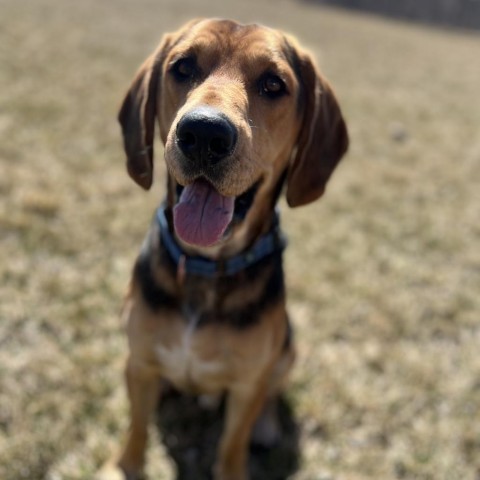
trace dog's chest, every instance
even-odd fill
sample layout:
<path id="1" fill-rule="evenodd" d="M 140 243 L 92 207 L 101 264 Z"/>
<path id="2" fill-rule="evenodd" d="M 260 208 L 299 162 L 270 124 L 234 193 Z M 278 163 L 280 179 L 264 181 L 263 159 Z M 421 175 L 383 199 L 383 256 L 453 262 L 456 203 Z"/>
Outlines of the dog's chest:
<path id="1" fill-rule="evenodd" d="M 213 392 L 225 389 L 225 381 L 232 366 L 221 342 L 215 332 L 208 332 L 208 327 L 202 327 L 199 323 L 200 316 L 192 314 L 178 321 L 175 327 L 175 332 L 169 342 L 158 341 L 156 347 L 156 355 L 166 378 L 179 388 L 185 390 L 195 390 Z"/>
<path id="2" fill-rule="evenodd" d="M 265 360 L 269 359 L 271 344 L 271 333 L 269 327 L 262 328 L 263 309 L 270 304 L 264 297 L 264 291 L 276 299 L 278 291 L 282 291 L 283 282 L 272 283 L 273 288 L 266 289 L 264 283 L 271 277 L 260 273 L 255 279 L 246 278 L 228 279 L 213 283 L 206 280 L 187 282 L 181 300 L 181 306 L 173 316 L 160 322 L 162 333 L 158 336 L 155 346 L 155 355 L 163 375 L 179 389 L 209 393 L 213 393 L 224 390 L 234 382 L 251 375 L 255 376 Z"/>

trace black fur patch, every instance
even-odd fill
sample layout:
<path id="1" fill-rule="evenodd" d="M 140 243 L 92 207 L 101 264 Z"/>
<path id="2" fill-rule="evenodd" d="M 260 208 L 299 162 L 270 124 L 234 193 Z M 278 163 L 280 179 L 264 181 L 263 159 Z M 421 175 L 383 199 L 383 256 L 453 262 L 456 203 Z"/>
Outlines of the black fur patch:
<path id="1" fill-rule="evenodd" d="M 152 271 L 151 258 L 148 251 L 141 253 L 135 264 L 133 274 L 135 279 L 139 285 L 145 301 L 150 308 L 155 311 L 161 309 L 179 309 L 179 302 L 177 298 L 163 288 L 156 282 Z"/>
<path id="2" fill-rule="evenodd" d="M 189 306 L 200 313 L 199 327 L 218 322 L 242 330 L 257 324 L 265 310 L 272 306 L 284 296 L 285 292 L 281 253 L 279 252 L 267 258 L 237 275 L 216 281 L 217 297 L 216 306 L 206 309 L 199 305 L 192 304 Z M 255 282 L 261 282 L 260 290 L 262 295 L 246 303 L 225 308 L 224 305 L 228 299 L 229 292 L 248 291 Z M 261 272 L 266 268 L 271 269 L 271 273 L 265 279 Z"/>

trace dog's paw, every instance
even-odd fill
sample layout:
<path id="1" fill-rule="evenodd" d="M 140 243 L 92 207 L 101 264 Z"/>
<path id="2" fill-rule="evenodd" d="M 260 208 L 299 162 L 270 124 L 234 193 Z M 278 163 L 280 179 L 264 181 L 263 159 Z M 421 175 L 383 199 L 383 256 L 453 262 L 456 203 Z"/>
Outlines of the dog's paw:
<path id="1" fill-rule="evenodd" d="M 226 474 L 228 475 L 222 475 L 218 476 L 218 475 L 214 477 L 214 480 L 249 480 L 249 477 L 244 475 L 232 475 Z"/>
<path id="2" fill-rule="evenodd" d="M 250 477 L 245 473 L 232 473 L 222 472 L 221 469 L 216 468 L 214 471 L 214 480 L 250 480 Z"/>
<path id="3" fill-rule="evenodd" d="M 108 464 L 103 466 L 101 470 L 94 476 L 94 480 L 126 480 L 126 476 L 122 469 L 117 466 L 113 464 Z"/>
<path id="4" fill-rule="evenodd" d="M 130 473 L 126 472 L 116 464 L 112 462 L 107 464 L 103 466 L 101 470 L 94 476 L 94 480 L 145 480 L 146 477 L 142 474 L 136 473 Z"/>

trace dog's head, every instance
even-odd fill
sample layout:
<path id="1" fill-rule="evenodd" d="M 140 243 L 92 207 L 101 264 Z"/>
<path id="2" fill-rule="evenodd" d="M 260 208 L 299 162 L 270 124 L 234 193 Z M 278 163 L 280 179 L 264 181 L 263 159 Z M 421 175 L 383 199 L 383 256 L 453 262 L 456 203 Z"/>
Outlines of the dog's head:
<path id="1" fill-rule="evenodd" d="M 227 20 L 197 20 L 188 24 L 176 33 L 165 35 L 159 47 L 143 64 L 127 94 L 119 114 L 123 132 L 128 172 L 135 181 L 146 189 L 151 187 L 153 176 L 153 143 L 155 118 L 158 118 L 161 139 L 165 145 L 165 158 L 169 174 L 169 201 L 174 209 L 175 231 L 180 240 L 201 250 L 228 251 L 241 249 L 261 233 L 285 181 L 287 203 L 293 207 L 310 203 L 321 196 L 334 169 L 348 147 L 347 130 L 337 101 L 330 85 L 318 71 L 310 55 L 302 50 L 293 39 L 275 30 L 256 25 L 243 25 Z"/>

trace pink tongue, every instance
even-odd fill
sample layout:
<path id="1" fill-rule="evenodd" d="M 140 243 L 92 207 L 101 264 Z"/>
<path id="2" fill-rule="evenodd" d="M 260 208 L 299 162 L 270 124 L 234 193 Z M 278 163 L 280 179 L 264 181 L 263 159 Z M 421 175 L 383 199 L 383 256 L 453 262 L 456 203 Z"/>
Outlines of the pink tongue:
<path id="1" fill-rule="evenodd" d="M 180 197 L 179 202 L 174 208 L 173 213 L 174 227 L 177 235 L 184 241 L 192 245 L 205 247 L 217 243 L 223 235 L 233 216 L 234 204 L 234 197 L 226 197 L 217 192 L 209 183 L 203 180 L 198 180 L 191 184 L 185 187 Z"/>

